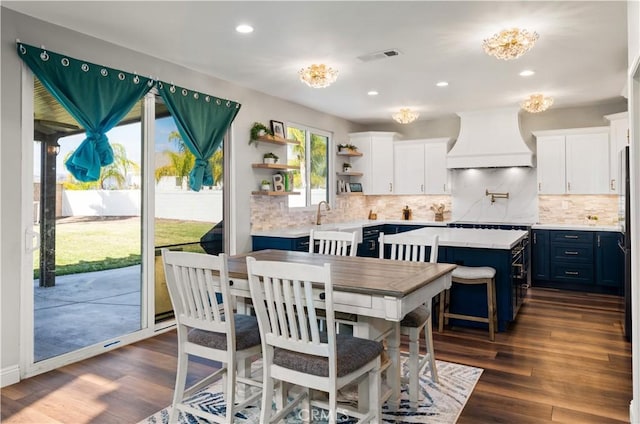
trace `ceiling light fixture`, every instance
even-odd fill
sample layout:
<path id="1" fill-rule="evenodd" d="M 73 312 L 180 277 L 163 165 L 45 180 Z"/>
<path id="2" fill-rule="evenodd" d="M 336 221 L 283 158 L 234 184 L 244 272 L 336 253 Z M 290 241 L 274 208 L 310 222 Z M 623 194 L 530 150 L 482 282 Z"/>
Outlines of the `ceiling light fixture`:
<path id="1" fill-rule="evenodd" d="M 372 90 L 367 93 L 370 96 L 376 96 L 380 93 L 378 91 Z"/>
<path id="2" fill-rule="evenodd" d="M 532 113 L 536 113 L 541 112 L 546 110 L 553 104 L 554 100 L 550 97 L 546 97 L 542 94 L 532 94 L 526 99 L 522 102 L 521 107 L 528 112 Z"/>
<path id="3" fill-rule="evenodd" d="M 494 56 L 499 59 L 508 60 L 516 59 L 524 54 L 533 47 L 539 36 L 535 31 L 530 33 L 526 30 L 517 28 L 503 30 L 489 38 L 484 40 L 482 46 L 485 52 L 490 55 Z"/>
<path id="4" fill-rule="evenodd" d="M 534 75 L 536 73 L 532 70 L 524 70 L 518 74 L 521 76 L 526 77 Z"/>
<path id="5" fill-rule="evenodd" d="M 252 33 L 254 29 L 252 26 L 245 24 L 241 24 L 236 27 L 236 31 L 240 33 Z"/>
<path id="6" fill-rule="evenodd" d="M 441 81 L 437 83 L 436 86 L 441 87 L 445 87 L 449 85 L 449 83 L 445 81 Z"/>
<path id="7" fill-rule="evenodd" d="M 338 71 L 326 66 L 325 64 L 312 64 L 311 66 L 301 69 L 298 73 L 301 81 L 313 88 L 324 88 L 336 81 L 338 75 Z"/>
<path id="8" fill-rule="evenodd" d="M 412 111 L 408 108 L 401 108 L 400 111 L 392 114 L 392 118 L 397 122 L 401 124 L 408 124 L 414 121 L 419 117 L 419 113 Z"/>

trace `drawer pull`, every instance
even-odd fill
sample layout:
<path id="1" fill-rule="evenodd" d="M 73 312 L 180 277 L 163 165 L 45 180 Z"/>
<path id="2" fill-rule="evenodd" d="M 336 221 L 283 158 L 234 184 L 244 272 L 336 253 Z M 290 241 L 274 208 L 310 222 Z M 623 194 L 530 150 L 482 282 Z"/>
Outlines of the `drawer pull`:
<path id="1" fill-rule="evenodd" d="M 577 255 L 580 253 L 576 251 L 565 251 L 564 253 L 567 255 Z"/>
<path id="2" fill-rule="evenodd" d="M 576 235 L 564 235 L 564 238 L 571 239 L 578 239 L 578 236 Z"/>
<path id="3" fill-rule="evenodd" d="M 565 275 L 577 275 L 575 276 L 579 275 L 579 273 L 574 271 L 565 271 Z"/>

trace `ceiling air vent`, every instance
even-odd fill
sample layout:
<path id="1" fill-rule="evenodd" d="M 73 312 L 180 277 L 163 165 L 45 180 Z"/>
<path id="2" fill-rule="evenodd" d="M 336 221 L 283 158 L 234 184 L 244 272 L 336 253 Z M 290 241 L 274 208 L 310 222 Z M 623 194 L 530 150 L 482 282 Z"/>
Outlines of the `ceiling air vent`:
<path id="1" fill-rule="evenodd" d="M 389 58 L 392 57 L 397 56 L 401 53 L 396 49 L 388 49 L 390 50 L 381 51 L 367 54 L 356 57 L 363 62 L 368 62 L 376 60 Z"/>

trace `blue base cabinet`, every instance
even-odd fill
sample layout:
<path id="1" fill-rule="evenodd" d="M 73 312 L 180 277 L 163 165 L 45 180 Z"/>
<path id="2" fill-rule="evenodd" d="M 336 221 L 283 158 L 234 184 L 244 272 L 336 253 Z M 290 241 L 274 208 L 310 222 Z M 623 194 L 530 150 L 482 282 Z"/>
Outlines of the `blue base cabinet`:
<path id="1" fill-rule="evenodd" d="M 622 234 L 615 232 L 575 231 L 563 230 L 533 230 L 533 241 L 532 260 L 533 268 L 532 281 L 534 286 L 581 291 L 617 294 L 623 294 L 623 278 L 624 256 L 618 244 Z"/>
<path id="2" fill-rule="evenodd" d="M 308 251 L 309 247 L 309 237 L 307 236 L 295 238 L 274 237 L 260 236 L 252 236 L 252 250 L 254 251 L 268 249 L 299 251 Z"/>

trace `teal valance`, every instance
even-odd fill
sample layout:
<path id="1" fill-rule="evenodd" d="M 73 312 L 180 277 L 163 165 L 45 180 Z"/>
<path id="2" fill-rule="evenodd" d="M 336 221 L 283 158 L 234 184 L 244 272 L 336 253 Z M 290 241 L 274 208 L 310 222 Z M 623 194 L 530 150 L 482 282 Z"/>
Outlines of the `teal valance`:
<path id="1" fill-rule="evenodd" d="M 189 185 L 192 190 L 199 191 L 203 185 L 214 185 L 211 166 L 209 160 L 220 146 L 229 127 L 242 106 L 234 101 L 219 98 L 193 91 L 164 82 L 158 81 L 158 90 L 174 120 L 181 136 L 187 147 L 196 157 L 195 165 L 189 176 Z"/>
<path id="2" fill-rule="evenodd" d="M 86 132 L 86 138 L 65 163 L 68 170 L 79 181 L 95 181 L 99 179 L 101 168 L 114 162 L 113 152 L 106 135 L 152 87 L 155 81 L 148 78 L 84 61 L 18 42 L 17 47 L 18 54 L 52 95 L 82 126 Z"/>

